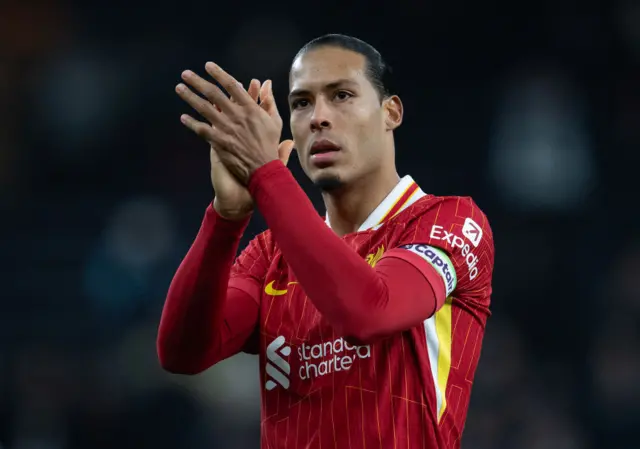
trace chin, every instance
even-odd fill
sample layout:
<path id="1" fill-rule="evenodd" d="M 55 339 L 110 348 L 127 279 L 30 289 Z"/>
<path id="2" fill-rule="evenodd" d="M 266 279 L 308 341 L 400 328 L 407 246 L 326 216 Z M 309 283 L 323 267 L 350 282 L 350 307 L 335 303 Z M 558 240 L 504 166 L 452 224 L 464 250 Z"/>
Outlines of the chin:
<path id="1" fill-rule="evenodd" d="M 324 192 L 330 192 L 338 190 L 344 186 L 344 182 L 338 174 L 334 173 L 319 173 L 313 180 L 313 184 L 317 187 Z"/>

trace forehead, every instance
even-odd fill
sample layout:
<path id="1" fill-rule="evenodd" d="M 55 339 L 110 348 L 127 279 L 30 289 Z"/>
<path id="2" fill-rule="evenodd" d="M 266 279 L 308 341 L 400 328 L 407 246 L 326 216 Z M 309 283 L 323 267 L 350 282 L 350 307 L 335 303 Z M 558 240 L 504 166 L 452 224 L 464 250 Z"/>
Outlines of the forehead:
<path id="1" fill-rule="evenodd" d="M 337 80 L 348 80 L 360 84 L 368 82 L 366 74 L 366 60 L 364 56 L 358 53 L 340 48 L 330 47 L 322 47 L 305 53 L 296 59 L 292 65 L 290 75 L 290 90 L 307 90 L 322 87 Z"/>

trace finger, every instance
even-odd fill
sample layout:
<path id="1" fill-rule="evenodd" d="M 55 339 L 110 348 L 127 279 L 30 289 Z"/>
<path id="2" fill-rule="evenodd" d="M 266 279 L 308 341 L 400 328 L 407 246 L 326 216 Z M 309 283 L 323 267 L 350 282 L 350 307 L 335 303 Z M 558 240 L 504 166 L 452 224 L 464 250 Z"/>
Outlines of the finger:
<path id="1" fill-rule="evenodd" d="M 194 133 L 208 142 L 213 142 L 213 130 L 211 126 L 207 123 L 201 122 L 186 114 L 182 114 L 180 118 L 181 122 L 188 128 L 194 132 Z"/>
<path id="2" fill-rule="evenodd" d="M 207 62 L 205 65 L 206 72 L 213 77 L 217 81 L 218 81 L 231 97 L 233 97 L 236 102 L 241 105 L 245 105 L 254 102 L 249 95 L 241 86 L 238 81 L 217 65 L 211 62 Z"/>
<path id="3" fill-rule="evenodd" d="M 254 102 L 258 102 L 259 94 L 260 83 L 257 79 L 252 79 L 250 83 L 249 87 L 247 90 L 247 92 Z M 232 103 L 236 103 L 235 99 L 233 97 L 229 97 Z M 240 87 L 244 88 L 241 83 Z"/>
<path id="4" fill-rule="evenodd" d="M 178 84 L 176 87 L 176 91 L 180 97 L 198 112 L 203 117 L 212 122 L 219 122 L 221 113 L 208 101 L 197 95 L 184 84 Z"/>
<path id="5" fill-rule="evenodd" d="M 228 97 L 231 103 L 233 103 L 233 104 L 237 103 L 234 98 L 230 96 L 231 97 Z M 243 90 L 244 88 L 244 87 L 240 82 L 239 85 Z"/>
<path id="6" fill-rule="evenodd" d="M 259 80 L 256 79 L 252 79 L 248 88 L 247 91 L 250 97 L 252 98 L 253 102 L 257 102 L 259 98 L 260 88 L 260 84 Z"/>
<path id="7" fill-rule="evenodd" d="M 272 89 L 272 84 L 271 80 L 267 80 L 262 86 L 260 90 L 260 106 L 272 117 L 279 116 L 275 100 Z"/>
<path id="8" fill-rule="evenodd" d="M 294 147 L 294 140 L 285 140 L 279 144 L 278 151 L 278 155 L 280 160 L 286 165 L 287 165 L 289 159 Z"/>
<path id="9" fill-rule="evenodd" d="M 191 71 L 187 70 L 182 73 L 182 79 L 194 89 L 206 97 L 212 104 L 216 106 L 218 110 L 225 109 L 225 105 L 229 103 L 229 99 L 220 88 Z"/>

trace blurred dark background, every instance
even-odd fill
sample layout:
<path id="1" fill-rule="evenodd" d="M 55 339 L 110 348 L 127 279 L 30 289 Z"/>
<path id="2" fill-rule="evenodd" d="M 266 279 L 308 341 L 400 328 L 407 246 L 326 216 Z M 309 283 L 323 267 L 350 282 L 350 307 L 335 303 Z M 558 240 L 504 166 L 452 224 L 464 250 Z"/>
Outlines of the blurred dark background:
<path id="1" fill-rule="evenodd" d="M 173 273 L 191 243 L 212 193 L 208 171 L 208 148 L 180 124 L 178 115 L 189 110 L 173 92 L 183 68 L 202 72 L 206 60 L 216 61 L 245 83 L 252 77 L 272 80 L 286 124 L 287 67 L 301 44 L 328 31 L 353 34 L 374 44 L 395 68 L 395 88 L 405 102 L 406 121 L 397 134 L 399 174 L 411 174 L 428 193 L 471 195 L 490 218 L 497 243 L 492 311 L 462 446 L 468 449 L 640 449 L 640 283 L 639 206 L 636 192 L 640 154 L 640 1 L 406 2 L 347 1 L 301 2 L 130 2 L 35 0 L 0 0 L 0 240 L 2 284 L 0 322 L 0 447 L 14 449 L 159 448 L 258 448 L 259 398 L 257 359 L 240 355 L 193 379 L 162 373 L 155 354 L 155 337 L 160 311 Z M 319 208 L 323 206 L 294 159 L 292 169 Z M 264 222 L 255 217 L 242 245 L 264 228 Z"/>

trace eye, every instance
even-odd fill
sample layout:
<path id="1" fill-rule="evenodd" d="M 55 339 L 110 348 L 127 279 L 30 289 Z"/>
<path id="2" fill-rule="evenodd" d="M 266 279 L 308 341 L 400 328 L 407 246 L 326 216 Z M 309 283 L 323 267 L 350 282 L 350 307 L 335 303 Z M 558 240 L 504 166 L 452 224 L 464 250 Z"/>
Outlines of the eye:
<path id="1" fill-rule="evenodd" d="M 309 105 L 309 101 L 305 99 L 297 99 L 293 101 L 291 106 L 293 110 L 294 109 L 297 109 L 301 107 L 305 107 Z"/>
<path id="2" fill-rule="evenodd" d="M 338 91 L 334 96 L 335 99 L 340 101 L 344 101 L 354 96 L 350 92 L 344 91 Z"/>

